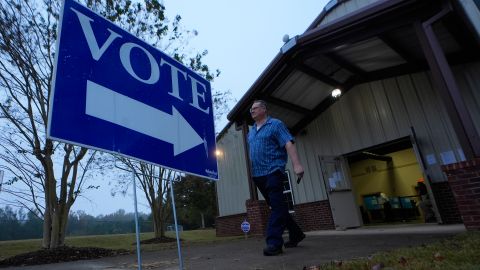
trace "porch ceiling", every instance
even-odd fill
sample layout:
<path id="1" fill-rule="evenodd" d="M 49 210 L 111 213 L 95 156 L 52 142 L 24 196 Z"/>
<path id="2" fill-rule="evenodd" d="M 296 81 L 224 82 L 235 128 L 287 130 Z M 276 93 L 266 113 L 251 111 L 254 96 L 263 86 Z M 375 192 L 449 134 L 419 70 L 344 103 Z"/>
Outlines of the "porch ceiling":
<path id="1" fill-rule="evenodd" d="M 228 116 L 229 120 L 239 123 L 245 121 L 252 123 L 248 109 L 254 99 L 263 99 L 270 103 L 269 112 L 271 116 L 281 118 L 295 135 L 335 101 L 330 95 L 333 88 L 340 88 L 345 93 L 357 84 L 420 71 L 429 69 L 415 32 L 414 23 L 431 17 L 441 9 L 441 1 L 431 0 L 390 0 L 375 2 L 370 8 L 342 19 L 308 31 L 297 38 L 295 46 L 283 54 L 279 54 L 261 75 Z M 433 27 L 450 64 L 469 62 L 479 58 L 479 46 L 465 26 L 462 19 L 454 10 Z"/>

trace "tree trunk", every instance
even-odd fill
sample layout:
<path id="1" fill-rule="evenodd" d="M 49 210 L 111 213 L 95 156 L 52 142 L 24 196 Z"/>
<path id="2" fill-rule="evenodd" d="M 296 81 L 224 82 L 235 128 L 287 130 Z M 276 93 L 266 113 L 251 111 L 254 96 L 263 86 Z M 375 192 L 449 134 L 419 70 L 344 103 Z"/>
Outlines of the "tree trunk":
<path id="1" fill-rule="evenodd" d="M 201 228 L 204 229 L 205 229 L 205 223 L 204 214 L 203 213 L 199 213 L 201 214 Z"/>
<path id="2" fill-rule="evenodd" d="M 53 249 L 64 245 L 65 243 L 66 228 L 68 223 L 68 219 L 69 207 L 65 206 L 66 205 L 57 204 L 54 211 L 50 211 L 50 213 L 46 215 L 50 217 L 50 225 L 47 230 L 44 230 L 44 235 L 45 237 L 45 231 L 48 231 L 50 235 L 49 245 L 48 247 L 44 246 L 44 248 L 48 248 Z M 44 229 L 45 229 L 47 225 L 46 225 L 44 221 Z M 48 239 L 44 238 L 44 242 Z"/>
<path id="3" fill-rule="evenodd" d="M 49 205 L 47 202 L 44 214 L 43 228 L 43 232 L 42 247 L 46 249 L 50 248 L 51 231 L 52 221 L 51 223 L 50 209 Z"/>
<path id="4" fill-rule="evenodd" d="M 68 223 L 68 217 L 70 208 L 69 206 L 65 206 L 63 211 L 62 212 L 60 223 L 61 226 L 59 232 L 60 233 L 59 240 L 59 246 L 64 246 L 65 244 L 66 230 Z"/>
<path id="5" fill-rule="evenodd" d="M 51 230 L 50 249 L 58 248 L 57 247 L 59 246 L 60 226 L 60 214 L 59 216 L 58 211 L 55 210 L 52 214 L 52 223 Z"/>
<path id="6" fill-rule="evenodd" d="M 156 238 L 160 238 L 162 237 L 162 233 L 161 229 L 162 229 L 160 216 L 157 211 L 157 213 L 151 213 L 153 214 L 154 230 L 154 237 Z"/>
<path id="7" fill-rule="evenodd" d="M 165 237 L 165 234 L 164 223 L 162 219 L 161 212 L 157 207 L 156 209 L 152 209 L 152 213 L 154 225 L 154 237 L 157 238 L 161 238 Z"/>
<path id="8" fill-rule="evenodd" d="M 154 227 L 155 238 L 164 238 L 165 236 L 165 226 L 164 207 L 165 207 L 163 199 L 162 192 L 158 192 L 160 193 L 156 195 L 158 196 L 152 195 L 152 198 L 153 204 L 151 208 L 153 217 Z M 158 188 L 159 191 L 162 190 L 160 185 Z M 161 172 L 160 175 L 164 175 Z M 160 184 L 161 186 L 161 181 Z"/>
<path id="9" fill-rule="evenodd" d="M 161 237 L 164 238 L 165 236 L 165 223 L 163 218 L 160 223 L 160 229 Z"/>
<path id="10" fill-rule="evenodd" d="M 45 171 L 46 172 L 45 177 L 45 208 L 43 216 L 44 216 L 43 233 L 42 247 L 47 249 L 52 248 L 52 237 L 53 225 L 54 221 L 53 214 L 55 210 L 54 206 L 56 201 L 56 182 L 54 178 L 53 169 L 53 164 L 49 158 L 45 158 L 45 160 L 41 160 L 44 165 Z"/>
<path id="11" fill-rule="evenodd" d="M 45 204 L 43 230 L 42 248 L 51 249 L 64 245 L 66 228 L 70 206 L 66 206 L 66 202 L 59 202 L 57 198 L 56 182 L 53 171 L 53 163 L 48 156 L 44 161 L 46 174 L 45 187 Z"/>

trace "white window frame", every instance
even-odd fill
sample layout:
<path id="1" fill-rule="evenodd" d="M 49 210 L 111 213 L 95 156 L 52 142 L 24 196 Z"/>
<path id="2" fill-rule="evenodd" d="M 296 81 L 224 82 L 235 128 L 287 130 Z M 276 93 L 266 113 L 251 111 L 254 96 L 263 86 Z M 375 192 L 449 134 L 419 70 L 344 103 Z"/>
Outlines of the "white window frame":
<path id="1" fill-rule="evenodd" d="M 295 202 L 295 198 L 292 190 L 292 186 L 291 179 L 290 175 L 289 170 L 285 170 L 285 174 L 286 174 L 288 179 L 289 189 L 286 189 L 286 188 L 283 182 L 282 184 L 283 185 L 283 194 L 285 194 L 290 193 L 290 197 L 292 202 L 292 207 L 296 204 Z M 289 209 L 289 213 L 293 213 L 295 212 L 294 208 L 290 209 Z M 288 207 L 291 208 L 290 207 L 287 201 L 287 207 Z"/>

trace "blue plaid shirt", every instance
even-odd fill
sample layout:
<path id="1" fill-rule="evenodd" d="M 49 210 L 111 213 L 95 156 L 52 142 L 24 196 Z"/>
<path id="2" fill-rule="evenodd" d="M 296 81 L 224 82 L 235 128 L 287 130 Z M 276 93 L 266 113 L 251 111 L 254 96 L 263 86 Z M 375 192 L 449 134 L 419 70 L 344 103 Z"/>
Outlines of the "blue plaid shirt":
<path id="1" fill-rule="evenodd" d="M 258 131 L 255 123 L 248 133 L 249 154 L 252 165 L 252 173 L 253 177 L 258 177 L 267 175 L 277 170 L 284 171 L 288 158 L 285 146 L 287 142 L 292 141 L 293 143 L 293 138 L 284 124 L 284 123 L 277 119 L 268 117 L 266 122 L 265 122 Z"/>

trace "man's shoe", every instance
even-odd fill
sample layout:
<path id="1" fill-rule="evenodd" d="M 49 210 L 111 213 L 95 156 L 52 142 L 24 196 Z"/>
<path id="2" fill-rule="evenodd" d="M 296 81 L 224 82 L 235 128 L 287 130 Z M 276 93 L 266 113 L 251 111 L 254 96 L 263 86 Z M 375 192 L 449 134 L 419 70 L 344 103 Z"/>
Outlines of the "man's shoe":
<path id="1" fill-rule="evenodd" d="M 294 239 L 290 239 L 289 241 L 284 244 L 285 248 L 292 248 L 297 247 L 298 243 L 302 241 L 306 236 L 303 232 L 299 237 L 295 237 Z"/>
<path id="2" fill-rule="evenodd" d="M 283 252 L 282 247 L 267 246 L 263 251 L 264 256 L 275 256 L 281 254 Z"/>

